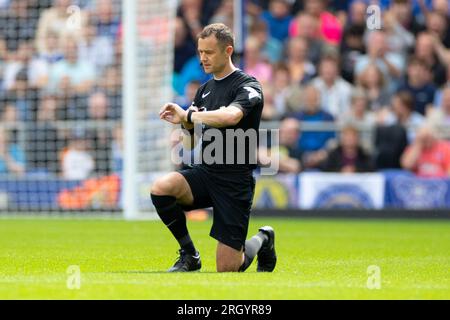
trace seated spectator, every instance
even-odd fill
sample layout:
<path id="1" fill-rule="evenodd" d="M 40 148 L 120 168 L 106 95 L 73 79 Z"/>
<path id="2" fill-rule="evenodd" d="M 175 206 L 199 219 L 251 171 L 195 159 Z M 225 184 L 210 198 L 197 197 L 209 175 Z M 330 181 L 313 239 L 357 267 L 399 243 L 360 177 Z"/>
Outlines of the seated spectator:
<path id="1" fill-rule="evenodd" d="M 299 121 L 293 118 L 286 118 L 280 122 L 279 141 L 279 145 L 276 152 L 273 148 L 268 150 L 262 147 L 259 150 L 259 159 L 260 163 L 270 163 L 270 159 L 277 156 L 279 160 L 279 171 L 285 173 L 299 173 L 302 169 L 302 162 L 303 152 L 298 147 L 298 142 L 300 135 L 300 125 Z"/>
<path id="2" fill-rule="evenodd" d="M 273 86 L 274 90 L 273 95 L 273 105 L 278 119 L 284 114 L 285 114 L 288 109 L 287 104 L 287 97 L 289 96 L 291 87 L 290 76 L 289 70 L 285 64 L 279 64 L 274 67 L 273 74 Z"/>
<path id="3" fill-rule="evenodd" d="M 303 38 L 298 37 L 290 39 L 287 45 L 287 60 L 286 64 L 290 72 L 290 76 L 292 83 L 298 84 L 302 84 L 307 82 L 313 78 L 316 73 L 316 70 L 313 64 L 309 61 L 307 57 L 308 47 L 308 42 Z"/>
<path id="4" fill-rule="evenodd" d="M 432 108 L 432 104 L 434 100 L 434 96 L 436 91 L 436 87 L 431 83 L 432 79 L 431 70 L 424 61 L 415 57 L 412 57 L 409 62 L 408 66 L 407 75 L 407 80 L 399 87 L 398 91 L 407 91 L 413 95 L 415 102 L 414 110 L 418 112 L 423 115 L 425 115 L 428 109 Z"/>
<path id="5" fill-rule="evenodd" d="M 438 132 L 448 132 L 448 128 L 450 128 L 450 85 L 449 87 L 444 88 L 442 94 L 441 104 L 436 108 L 431 109 L 427 116 L 427 121 L 432 127 L 436 128 Z"/>
<path id="6" fill-rule="evenodd" d="M 380 125 L 376 127 L 375 134 L 375 162 L 377 170 L 384 169 L 401 169 L 400 158 L 408 144 L 406 128 L 398 124 L 394 124 L 392 125 Z"/>
<path id="7" fill-rule="evenodd" d="M 118 125 L 113 131 L 113 141 L 111 147 L 111 171 L 114 173 L 118 174 L 122 174 L 123 170 L 123 154 L 124 150 L 123 141 L 123 130 L 122 126 Z"/>
<path id="8" fill-rule="evenodd" d="M 113 41 L 116 41 L 118 36 L 120 25 L 120 16 L 117 11 L 119 11 L 114 7 L 119 4 L 110 0 L 96 0 L 95 3 L 95 7 L 90 17 L 90 18 L 96 29 L 96 36 L 102 37 L 106 37 Z"/>
<path id="9" fill-rule="evenodd" d="M 432 34 L 438 38 L 443 44 L 446 48 L 450 48 L 450 33 L 448 30 L 448 23 L 449 25 L 448 17 L 440 12 L 436 11 L 431 11 L 426 14 L 426 31 Z"/>
<path id="10" fill-rule="evenodd" d="M 110 105 L 108 117 L 110 119 L 116 120 L 122 118 L 122 82 L 121 71 L 119 67 L 115 66 L 113 67 L 108 67 L 99 81 L 98 89 L 106 94 Z"/>
<path id="11" fill-rule="evenodd" d="M 442 98 L 443 92 L 445 89 L 450 87 L 450 63 L 447 67 L 446 81 L 443 86 L 436 91 L 434 100 L 433 104 L 434 108 L 438 108 L 440 107 L 442 102 Z"/>
<path id="12" fill-rule="evenodd" d="M 115 64 L 115 56 L 114 39 L 106 36 L 97 36 L 97 30 L 94 24 L 88 24 L 85 29 L 85 33 L 83 39 L 79 43 L 79 52 L 78 56 L 80 61 L 84 61 L 92 64 L 95 69 L 95 74 L 101 74 L 106 68 Z"/>
<path id="13" fill-rule="evenodd" d="M 289 115 L 302 122 L 333 122 L 334 118 L 332 115 L 322 109 L 320 103 L 320 93 L 314 86 L 310 85 L 304 91 L 304 102 L 303 111 Z M 299 148 L 305 152 L 317 151 L 325 148 L 327 142 L 335 136 L 334 132 L 326 131 L 307 131 L 303 132 L 299 141 Z"/>
<path id="14" fill-rule="evenodd" d="M 255 78 L 262 83 L 266 83 L 272 81 L 272 68 L 270 64 L 262 59 L 261 54 L 260 56 L 261 45 L 257 39 L 251 37 L 246 40 L 245 47 L 245 66 L 244 71 Z"/>
<path id="15" fill-rule="evenodd" d="M 202 84 L 198 81 L 194 80 L 190 82 L 189 82 L 187 86 L 186 85 L 185 93 L 183 96 L 179 96 L 177 97 L 175 102 L 179 105 L 185 110 L 187 110 L 192 104 L 195 99 L 195 96 L 197 92 L 201 85 Z"/>
<path id="16" fill-rule="evenodd" d="M 359 138 L 359 132 L 355 127 L 347 126 L 342 129 L 340 136 L 340 141 L 339 145 L 330 151 L 320 167 L 322 170 L 330 172 L 355 173 L 358 172 L 368 172 L 373 170 L 371 158 L 360 145 Z"/>
<path id="17" fill-rule="evenodd" d="M 414 99 L 412 95 L 408 92 L 404 91 L 400 91 L 393 97 L 392 102 L 392 108 L 396 118 L 397 122 L 401 125 L 407 130 L 408 138 L 408 142 L 411 143 L 414 141 L 416 134 L 417 129 L 423 125 L 425 118 L 421 114 L 414 110 Z"/>
<path id="18" fill-rule="evenodd" d="M 386 40 L 389 51 L 395 53 L 406 56 L 415 43 L 414 34 L 407 29 L 408 20 L 411 15 L 411 7 L 408 0 L 394 0 L 390 8 L 383 14 L 383 28 L 386 32 Z"/>
<path id="19" fill-rule="evenodd" d="M 388 106 L 390 101 L 391 94 L 383 74 L 376 64 L 369 64 L 366 68 L 358 77 L 356 81 L 357 85 L 364 90 L 369 102 L 369 110 L 377 112 Z"/>
<path id="20" fill-rule="evenodd" d="M 367 53 L 359 57 L 356 62 L 355 69 L 355 77 L 357 77 L 363 73 L 370 64 L 374 64 L 378 67 L 386 81 L 386 83 L 391 85 L 389 89 L 393 90 L 399 81 L 403 73 L 404 67 L 404 59 L 400 54 L 389 51 L 385 32 L 378 30 L 369 33 L 366 40 Z"/>
<path id="21" fill-rule="evenodd" d="M 79 47 L 77 42 L 73 39 L 66 42 L 64 49 L 64 59 L 54 64 L 51 69 L 48 90 L 51 93 L 61 93 L 65 96 L 83 95 L 87 93 L 92 89 L 95 79 L 95 66 L 88 61 L 83 61 L 79 56 Z"/>
<path id="22" fill-rule="evenodd" d="M 358 127 L 372 127 L 375 123 L 375 114 L 369 110 L 368 104 L 368 100 L 365 91 L 361 88 L 355 88 L 352 92 L 350 110 L 344 113 L 340 114 L 338 118 L 341 123 L 350 123 Z"/>
<path id="23" fill-rule="evenodd" d="M 321 98 L 321 104 L 325 109 L 328 112 L 336 118 L 349 110 L 352 89 L 352 85 L 339 76 L 339 72 L 338 59 L 332 56 L 325 56 L 321 61 L 319 67 L 319 76 L 312 80 L 311 84 L 319 90 Z"/>
<path id="24" fill-rule="evenodd" d="M 48 174 L 56 174 L 58 170 L 58 152 L 61 147 L 57 129 L 55 125 L 56 115 L 56 110 L 58 106 L 58 102 L 56 98 L 52 96 L 46 96 L 41 99 L 37 114 L 37 121 L 28 124 L 26 130 L 27 144 L 26 146 L 27 162 L 31 172 L 36 172 Z"/>
<path id="25" fill-rule="evenodd" d="M 4 66 L 3 77 L 3 82 L 0 88 L 5 91 L 11 90 L 15 85 L 18 73 L 25 70 L 26 76 L 28 78 L 30 74 L 30 70 L 28 66 L 32 55 L 32 48 L 28 42 L 20 41 L 20 44 L 18 46 L 18 50 L 9 54 Z"/>
<path id="26" fill-rule="evenodd" d="M 264 21 L 258 20 L 251 25 L 250 30 L 250 37 L 253 37 L 257 39 L 261 46 L 261 57 L 272 64 L 280 62 L 283 57 L 283 50 L 284 50 L 282 42 L 270 36 L 267 29 L 267 25 Z"/>
<path id="27" fill-rule="evenodd" d="M 38 89 L 41 89 L 46 87 L 48 83 L 50 71 L 53 65 L 58 62 L 64 58 L 60 45 L 57 32 L 49 32 L 46 39 L 46 43 L 47 51 L 44 53 L 37 53 L 32 59 L 30 63 L 30 77 L 29 81 L 31 86 Z"/>
<path id="28" fill-rule="evenodd" d="M 185 24 L 185 22 L 182 18 L 178 17 L 175 20 L 174 45 L 174 71 L 176 74 L 180 73 L 183 67 L 191 58 L 196 56 L 196 47 L 194 42 L 191 38 L 189 33 L 188 28 Z"/>
<path id="29" fill-rule="evenodd" d="M 5 128 L 0 126 L 0 174 L 12 174 L 16 175 L 21 176 L 25 173 L 25 155 L 23 151 L 18 144 L 10 142 L 10 132 Z"/>
<path id="30" fill-rule="evenodd" d="M 70 0 L 54 0 L 52 7 L 43 11 L 40 16 L 36 36 L 36 47 L 39 54 L 47 54 L 49 51 L 46 40 L 50 33 L 56 33 L 58 36 L 58 41 L 64 41 L 67 39 L 75 39 L 75 41 L 80 41 L 85 33 L 84 29 L 87 24 L 87 16 L 86 12 L 82 10 L 76 14 L 78 19 L 75 21 L 73 16 L 73 12 L 67 10 L 74 2 Z"/>
<path id="31" fill-rule="evenodd" d="M 235 0 L 222 0 L 220 5 L 217 9 L 214 14 L 211 18 L 209 22 L 210 23 L 222 23 L 228 26 L 233 26 L 234 22 L 234 6 L 233 1 Z"/>
<path id="32" fill-rule="evenodd" d="M 330 12 L 326 11 L 327 5 L 327 0 L 306 0 L 304 4 L 305 13 L 314 17 L 319 23 L 318 28 L 319 36 L 326 44 L 333 45 L 338 45 L 341 40 L 343 32 L 343 27 L 340 21 Z M 293 25 L 290 33 L 294 35 L 298 32 L 294 29 L 301 26 L 299 25 Z"/>
<path id="33" fill-rule="evenodd" d="M 357 26 L 351 26 L 345 31 L 341 45 L 340 51 L 341 57 L 341 74 L 344 79 L 350 83 L 354 83 L 354 78 L 356 61 L 365 53 L 365 47 L 363 37 L 365 29 L 365 26 L 361 27 Z"/>
<path id="34" fill-rule="evenodd" d="M 304 12 L 299 12 L 296 18 L 291 22 L 290 29 L 290 34 L 289 34 L 291 38 L 298 37 L 302 37 L 307 41 L 308 45 L 308 50 L 307 57 L 314 65 L 318 64 L 321 56 L 324 49 L 324 43 L 320 35 L 319 24 L 319 20 L 314 16 Z"/>
<path id="35" fill-rule="evenodd" d="M 423 61 L 428 67 L 431 71 L 432 76 L 431 79 L 434 84 L 438 86 L 442 86 L 446 80 L 446 70 L 443 64 L 441 63 L 436 54 L 434 44 L 434 40 L 432 35 L 428 33 L 423 32 L 418 34 L 415 47 L 414 56 Z"/>
<path id="36" fill-rule="evenodd" d="M 95 164 L 95 168 L 94 170 L 97 175 L 106 175 L 110 173 L 111 153 L 112 134 L 110 128 L 100 127 L 87 130 L 86 135 L 90 143 Z M 88 112 L 89 120 L 97 121 L 101 122 L 107 120 L 109 112 L 109 102 L 107 96 L 102 92 L 95 92 L 88 98 Z"/>
<path id="37" fill-rule="evenodd" d="M 95 160 L 89 152 L 89 148 L 87 139 L 86 134 L 76 129 L 72 136 L 66 149 L 63 151 L 61 159 L 62 177 L 67 180 L 83 180 L 88 178 L 93 172 L 95 168 Z"/>
<path id="38" fill-rule="evenodd" d="M 272 0 L 269 4 L 269 9 L 261 14 L 261 18 L 267 23 L 269 30 L 269 34 L 276 39 L 283 42 L 288 38 L 289 32 L 289 26 L 293 17 L 290 14 L 290 8 L 291 10 L 290 2 L 286 0 Z"/>
<path id="39" fill-rule="evenodd" d="M 441 178 L 448 177 L 450 173 L 450 142 L 438 139 L 435 129 L 429 126 L 424 126 L 419 131 L 414 141 L 405 151 L 401 159 L 401 164 L 404 169 L 409 170 L 422 177 L 428 177 Z"/>

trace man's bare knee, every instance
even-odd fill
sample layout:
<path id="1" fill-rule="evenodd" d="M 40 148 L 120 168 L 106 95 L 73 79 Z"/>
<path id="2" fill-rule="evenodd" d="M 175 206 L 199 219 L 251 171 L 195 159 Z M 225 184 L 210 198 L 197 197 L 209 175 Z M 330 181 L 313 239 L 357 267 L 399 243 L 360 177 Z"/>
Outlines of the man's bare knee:
<path id="1" fill-rule="evenodd" d="M 238 272 L 243 262 L 244 257 L 243 256 L 243 251 L 239 251 L 219 242 L 217 249 L 216 266 L 217 272 Z"/>
<path id="2" fill-rule="evenodd" d="M 157 179 L 153 184 L 151 188 L 151 194 L 158 195 L 163 196 L 161 195 L 177 196 L 179 192 L 179 188 L 178 186 L 179 184 L 177 180 L 179 180 L 177 176 L 172 173 L 169 174 L 164 176 Z"/>

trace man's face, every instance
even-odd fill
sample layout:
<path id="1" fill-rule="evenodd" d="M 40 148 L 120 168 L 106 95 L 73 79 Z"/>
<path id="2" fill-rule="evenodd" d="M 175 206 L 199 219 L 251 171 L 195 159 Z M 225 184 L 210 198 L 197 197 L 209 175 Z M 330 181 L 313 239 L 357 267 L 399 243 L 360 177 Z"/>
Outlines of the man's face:
<path id="1" fill-rule="evenodd" d="M 218 42 L 214 34 L 203 39 L 201 37 L 198 41 L 198 49 L 199 57 L 204 69 L 205 73 L 218 73 L 223 71 L 234 49 L 230 46 L 223 48 Z"/>

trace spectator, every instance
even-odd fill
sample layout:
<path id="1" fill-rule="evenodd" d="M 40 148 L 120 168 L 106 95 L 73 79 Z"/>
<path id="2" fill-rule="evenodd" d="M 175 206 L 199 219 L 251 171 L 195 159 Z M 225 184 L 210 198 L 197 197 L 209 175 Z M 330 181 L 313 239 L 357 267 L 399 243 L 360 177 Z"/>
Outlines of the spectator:
<path id="1" fill-rule="evenodd" d="M 96 4 L 92 14 L 90 18 L 96 30 L 96 37 L 106 37 L 114 42 L 117 40 L 120 26 L 120 15 L 117 14 L 117 10 L 114 6 L 119 4 L 114 4 L 111 0 L 95 0 Z"/>
<path id="2" fill-rule="evenodd" d="M 99 175 L 106 175 L 110 173 L 111 153 L 111 149 L 112 137 L 110 129 L 103 126 L 87 130 L 86 134 L 92 151 L 95 164 L 95 173 Z M 88 98 L 88 107 L 89 119 L 94 121 L 101 122 L 106 121 L 108 116 L 109 102 L 107 96 L 102 92 L 95 92 Z"/>
<path id="3" fill-rule="evenodd" d="M 121 72 L 120 68 L 115 66 L 113 67 L 108 67 L 99 81 L 98 89 L 106 94 L 107 98 L 109 102 L 110 106 L 108 110 L 108 118 L 113 120 L 122 119 L 122 81 Z"/>
<path id="4" fill-rule="evenodd" d="M 404 169 L 412 171 L 419 176 L 424 177 L 445 178 L 450 174 L 450 145 L 448 141 L 440 140 L 437 137 L 435 129 L 429 126 L 423 126 L 418 132 L 415 140 L 405 151 L 401 159 L 401 164 Z"/>
<path id="5" fill-rule="evenodd" d="M 113 131 L 113 141 L 111 147 L 112 151 L 111 152 L 111 170 L 113 173 L 120 174 L 123 172 L 123 154 L 124 150 L 123 141 L 123 130 L 122 126 L 118 125 Z"/>
<path id="6" fill-rule="evenodd" d="M 277 39 L 282 42 L 283 42 L 288 38 L 289 34 L 289 26 L 292 20 L 292 16 L 290 14 L 290 2 L 286 0 L 272 0 L 269 4 L 269 10 L 263 12 L 260 18 L 267 23 L 269 29 L 269 33 L 273 38 Z"/>
<path id="7" fill-rule="evenodd" d="M 261 54 L 262 58 L 269 62 L 273 64 L 281 61 L 283 53 L 283 44 L 277 39 L 269 35 L 267 28 L 267 24 L 263 21 L 257 20 L 252 25 L 250 28 L 250 37 L 257 39 L 261 46 Z"/>
<path id="8" fill-rule="evenodd" d="M 300 125 L 299 121 L 293 118 L 286 118 L 280 122 L 279 145 L 277 152 L 273 148 L 268 150 L 260 147 L 259 158 L 261 163 L 269 163 L 270 159 L 267 158 L 278 157 L 279 161 L 279 171 L 285 173 L 299 173 L 302 169 L 302 162 L 303 152 L 298 147 L 298 142 L 300 135 Z"/>
<path id="9" fill-rule="evenodd" d="M 187 61 L 196 55 L 196 46 L 194 42 L 188 33 L 188 28 L 182 18 L 178 17 L 175 20 L 174 45 L 174 71 L 176 74 L 180 73 L 183 67 Z"/>
<path id="10" fill-rule="evenodd" d="M 415 111 L 419 112 L 420 114 L 425 115 L 427 111 L 427 109 L 432 108 L 432 104 L 434 100 L 434 96 L 436 91 L 436 87 L 431 83 L 431 71 L 427 64 L 422 60 L 413 56 L 409 61 L 407 75 L 407 80 L 399 87 L 399 91 L 406 91 L 410 92 L 413 96 L 415 101 Z"/>
<path id="11" fill-rule="evenodd" d="M 79 47 L 77 42 L 73 39 L 66 42 L 64 49 L 64 59 L 54 64 L 51 70 L 48 88 L 50 93 L 57 93 L 62 92 L 64 96 L 82 95 L 87 93 L 92 89 L 95 79 L 95 69 L 94 65 L 87 61 L 80 60 L 78 53 Z"/>
<path id="12" fill-rule="evenodd" d="M 414 98 L 411 94 L 405 91 L 400 91 L 393 97 L 392 102 L 392 107 L 398 123 L 404 127 L 407 131 L 408 137 L 408 142 L 410 143 L 414 141 L 417 129 L 423 125 L 425 118 L 419 113 L 413 110 L 415 107 Z"/>
<path id="13" fill-rule="evenodd" d="M 105 36 L 98 36 L 96 27 L 92 24 L 88 24 L 85 29 L 85 33 L 83 39 L 78 42 L 79 47 L 79 51 L 78 56 L 79 61 L 84 61 L 88 63 L 93 65 L 96 74 L 101 74 L 106 68 L 115 64 L 114 40 L 109 37 Z"/>
<path id="14" fill-rule="evenodd" d="M 359 132 L 355 127 L 347 126 L 342 129 L 340 136 L 340 142 L 338 146 L 331 150 L 321 166 L 322 171 L 334 172 L 351 173 L 372 171 L 373 167 L 370 156 L 366 152 L 360 145 L 359 140 Z"/>
<path id="15" fill-rule="evenodd" d="M 359 57 L 356 62 L 355 69 L 355 76 L 357 77 L 366 69 L 368 65 L 375 63 L 382 73 L 385 79 L 387 84 L 391 84 L 391 90 L 395 87 L 403 73 L 404 67 L 404 59 L 400 54 L 389 51 L 385 32 L 379 30 L 377 31 L 372 31 L 367 37 L 367 53 Z"/>
<path id="16" fill-rule="evenodd" d="M 10 134 L 6 128 L 0 126 L 0 174 L 13 174 L 18 176 L 22 176 L 25 172 L 25 155 L 24 153 L 18 144 L 10 142 Z"/>
<path id="17" fill-rule="evenodd" d="M 408 144 L 407 134 L 406 129 L 402 126 L 395 123 L 391 125 L 377 125 L 375 132 L 375 162 L 377 170 L 386 169 L 400 169 L 401 167 L 400 160 L 401 156 Z"/>
<path id="18" fill-rule="evenodd" d="M 432 80 L 437 86 L 441 86 L 445 83 L 446 79 L 446 70 L 444 66 L 440 62 L 435 52 L 434 44 L 434 40 L 432 35 L 428 33 L 423 32 L 418 34 L 414 53 L 415 57 L 416 57 L 424 61 L 431 70 L 433 76 Z"/>
<path id="19" fill-rule="evenodd" d="M 427 14 L 426 19 L 426 30 L 438 38 L 440 42 L 442 42 L 446 48 L 450 48 L 450 33 L 448 29 L 449 22 L 447 17 L 441 13 L 436 11 L 432 11 Z"/>
<path id="20" fill-rule="evenodd" d="M 28 123 L 26 132 L 27 140 L 26 150 L 28 167 L 29 167 L 31 172 L 36 172 L 48 174 L 56 174 L 58 170 L 58 151 L 61 147 L 57 129 L 54 123 L 56 119 L 56 111 L 58 104 L 56 97 L 50 96 L 46 96 L 41 99 L 37 114 L 37 121 L 29 124 Z"/>
<path id="21" fill-rule="evenodd" d="M 220 5 L 217 9 L 214 14 L 211 18 L 209 22 L 210 23 L 222 23 L 228 26 L 233 26 L 234 22 L 233 18 L 234 16 L 234 7 L 233 0 L 222 0 Z"/>
<path id="22" fill-rule="evenodd" d="M 387 88 L 386 81 L 383 74 L 377 65 L 373 64 L 369 64 L 363 72 L 359 75 L 357 79 L 356 84 L 364 90 L 369 102 L 369 110 L 376 112 L 380 111 L 384 108 L 389 104 L 391 95 L 389 89 Z"/>
<path id="23" fill-rule="evenodd" d="M 436 91 L 435 96 L 434 102 L 433 103 L 434 107 L 438 107 L 441 106 L 442 96 L 444 90 L 448 87 L 450 87 L 450 63 L 447 67 L 447 74 L 446 81 L 442 87 Z"/>
<path id="24" fill-rule="evenodd" d="M 319 75 L 317 78 L 313 79 L 311 83 L 319 90 L 321 98 L 321 105 L 324 106 L 325 110 L 331 114 L 336 118 L 349 110 L 352 89 L 352 85 L 339 76 L 339 72 L 338 59 L 332 56 L 327 56 L 321 59 L 319 67 Z"/>
<path id="25" fill-rule="evenodd" d="M 320 58 L 324 49 L 324 43 L 320 37 L 319 26 L 319 22 L 317 18 L 309 14 L 304 12 L 300 12 L 296 18 L 296 19 L 291 22 L 290 30 L 289 34 L 291 38 L 297 37 L 301 37 L 307 40 L 308 46 L 308 50 L 307 57 L 314 65 L 318 64 Z"/>
<path id="26" fill-rule="evenodd" d="M 437 129 L 438 132 L 448 132 L 448 128 L 450 128 L 450 86 L 448 86 L 443 89 L 442 94 L 441 104 L 430 111 L 427 115 L 427 121 L 432 127 Z"/>
<path id="27" fill-rule="evenodd" d="M 54 32 L 49 32 L 46 41 L 47 52 L 43 53 L 37 53 L 32 59 L 30 63 L 30 86 L 39 89 L 43 89 L 48 85 L 49 75 L 50 71 L 54 64 L 64 59 L 64 56 L 61 49 L 59 41 L 58 34 Z"/>
<path id="28" fill-rule="evenodd" d="M 318 29 L 320 37 L 326 44 L 336 46 L 340 43 L 342 36 L 343 32 L 343 28 L 341 22 L 331 13 L 326 10 L 326 0 L 306 0 L 304 3 L 306 13 L 312 16 L 319 21 L 319 25 Z"/>
<path id="29" fill-rule="evenodd" d="M 320 101 L 320 93 L 314 86 L 310 85 L 304 89 L 304 111 L 303 111 L 290 115 L 300 121 L 307 122 L 333 122 L 334 120 L 333 116 L 321 108 Z M 333 132 L 322 131 L 324 132 L 306 131 L 308 132 L 303 132 L 299 141 L 299 148 L 305 152 L 317 151 L 325 148 L 327 142 L 335 136 Z"/>
<path id="30" fill-rule="evenodd" d="M 30 60 L 32 56 L 32 49 L 30 43 L 23 41 L 22 40 L 18 46 L 18 50 L 10 54 L 9 55 L 4 67 L 4 73 L 3 82 L 1 88 L 2 90 L 7 91 L 13 89 L 17 76 L 19 72 L 24 71 L 28 80 L 30 74 L 30 70 L 28 67 Z"/>
<path id="31" fill-rule="evenodd" d="M 8 10 L 2 10 L 0 14 L 0 42 L 4 42 L 5 51 L 15 52 L 19 49 L 19 45 L 23 42 L 29 42 L 34 38 L 37 22 L 36 16 L 31 10 L 29 6 L 30 1 L 18 0 L 11 0 Z"/>
<path id="32" fill-rule="evenodd" d="M 363 37 L 365 29 L 365 26 L 363 27 L 352 25 L 345 31 L 341 45 L 340 51 L 341 55 L 341 74 L 344 79 L 352 84 L 354 81 L 355 68 L 356 62 L 361 56 L 365 54 L 365 47 Z"/>
<path id="33" fill-rule="evenodd" d="M 273 95 L 273 105 L 278 118 L 285 114 L 288 109 L 287 102 L 287 97 L 289 96 L 291 87 L 290 76 L 289 70 L 285 64 L 281 63 L 274 67 L 273 76 L 273 86 L 274 90 Z"/>
<path id="34" fill-rule="evenodd" d="M 262 83 L 266 83 L 272 81 L 272 69 L 271 65 L 263 60 L 260 54 L 261 45 L 256 38 L 247 38 L 245 45 L 245 67 L 244 71 L 250 75 L 254 76 L 256 79 Z"/>
<path id="35" fill-rule="evenodd" d="M 371 111 L 369 109 L 368 99 L 365 90 L 361 88 L 355 88 L 352 92 L 350 109 L 346 112 L 339 115 L 339 120 L 341 124 L 350 123 L 358 127 L 371 128 L 375 123 L 375 114 Z"/>
<path id="36" fill-rule="evenodd" d="M 68 39 L 75 39 L 75 41 L 80 41 L 85 33 L 85 28 L 87 24 L 87 14 L 82 10 L 75 15 L 77 16 L 71 17 L 72 13 L 67 10 L 70 6 L 74 4 L 72 0 L 54 0 L 53 6 L 50 8 L 43 11 L 40 17 L 36 34 L 36 46 L 39 54 L 45 54 L 49 52 L 46 39 L 50 33 L 56 33 L 60 41 Z"/>
<path id="37" fill-rule="evenodd" d="M 6 99 L 10 105 L 15 107 L 17 116 L 17 120 L 22 121 L 31 121 L 35 119 L 35 114 L 37 98 L 37 93 L 30 89 L 28 85 L 28 81 L 27 70 L 23 69 L 16 76 L 13 86 L 7 91 L 6 95 Z"/>
<path id="38" fill-rule="evenodd" d="M 411 16 L 411 7 L 408 0 L 394 0 L 389 10 L 384 13 L 383 22 L 383 27 L 386 32 L 386 41 L 390 52 L 396 53 L 405 56 L 414 45 L 414 34 L 408 30 L 405 26 Z"/>
<path id="39" fill-rule="evenodd" d="M 287 46 L 287 65 L 290 72 L 290 77 L 292 82 L 296 84 L 300 84 L 305 83 L 312 79 L 316 72 L 314 65 L 309 61 L 307 57 L 308 47 L 308 42 L 303 38 L 299 37 L 290 39 Z"/>
<path id="40" fill-rule="evenodd" d="M 200 88 L 201 84 L 199 81 L 194 80 L 190 82 L 189 82 L 187 86 L 186 87 L 185 93 L 183 96 L 179 96 L 176 102 L 179 105 L 184 109 L 187 110 L 192 104 L 195 98 L 198 89 Z"/>
<path id="41" fill-rule="evenodd" d="M 61 159 L 62 177 L 67 180 L 83 180 L 88 178 L 93 172 L 95 168 L 95 161 L 91 154 L 89 153 L 88 148 L 88 143 L 87 139 L 86 134 L 78 130 L 75 130 L 67 147 L 63 152 Z"/>

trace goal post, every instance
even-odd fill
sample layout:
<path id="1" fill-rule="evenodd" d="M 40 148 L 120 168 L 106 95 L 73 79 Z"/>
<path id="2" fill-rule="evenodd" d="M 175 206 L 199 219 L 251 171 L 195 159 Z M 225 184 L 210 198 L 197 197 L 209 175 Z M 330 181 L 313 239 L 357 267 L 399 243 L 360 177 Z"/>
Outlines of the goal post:
<path id="1" fill-rule="evenodd" d="M 152 181 L 158 173 L 171 170 L 173 166 L 170 160 L 170 147 L 169 138 L 171 126 L 161 121 L 158 116 L 159 110 L 164 103 L 172 100 L 172 81 L 174 48 L 174 27 L 177 2 L 173 0 L 132 0 L 123 2 L 123 100 L 124 154 L 124 167 L 122 179 L 122 197 L 121 202 L 125 219 L 139 219 L 157 217 L 152 211 L 153 207 L 150 202 L 150 186 Z"/>

